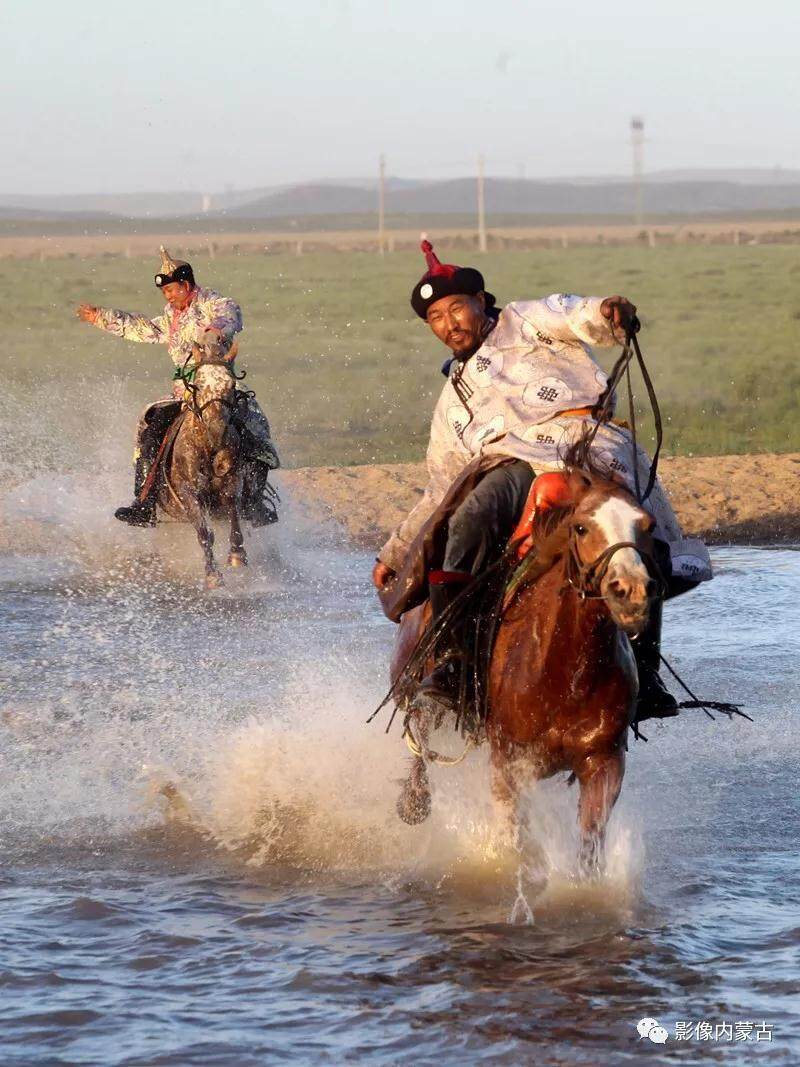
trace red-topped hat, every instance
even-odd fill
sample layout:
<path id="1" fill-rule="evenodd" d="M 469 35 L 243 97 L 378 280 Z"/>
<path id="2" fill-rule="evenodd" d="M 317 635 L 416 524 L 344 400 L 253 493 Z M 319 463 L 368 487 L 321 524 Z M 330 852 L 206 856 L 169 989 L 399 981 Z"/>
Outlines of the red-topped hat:
<path id="1" fill-rule="evenodd" d="M 420 318 L 425 319 L 430 306 L 443 297 L 457 295 L 474 295 L 485 290 L 483 277 L 479 271 L 474 268 L 441 263 L 436 254 L 426 234 L 422 234 L 420 247 L 425 257 L 428 269 L 412 291 L 411 304 L 414 310 Z M 492 295 L 487 293 L 487 307 L 494 305 L 495 299 Z"/>

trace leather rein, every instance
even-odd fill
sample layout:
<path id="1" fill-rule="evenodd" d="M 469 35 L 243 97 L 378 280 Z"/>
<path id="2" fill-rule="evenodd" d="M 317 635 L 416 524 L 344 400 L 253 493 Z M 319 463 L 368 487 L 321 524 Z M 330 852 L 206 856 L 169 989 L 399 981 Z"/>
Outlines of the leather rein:
<path id="1" fill-rule="evenodd" d="M 609 598 L 599 591 L 613 557 L 620 551 L 627 548 L 633 549 L 641 558 L 648 572 L 659 584 L 658 596 L 664 592 L 666 584 L 654 555 L 634 542 L 623 541 L 613 544 L 602 551 L 594 560 L 587 564 L 581 558 L 577 548 L 575 531 L 570 530 L 566 566 L 566 584 L 575 590 L 581 600 L 605 600 Z"/>
<path id="2" fill-rule="evenodd" d="M 199 390 L 194 381 L 190 381 L 182 375 L 188 398 L 183 399 L 187 410 L 203 423 L 202 413 L 211 405 L 217 403 L 226 407 L 232 412 L 240 406 L 242 398 L 247 396 L 249 391 L 236 391 L 234 401 L 221 397 L 212 398 L 202 404 L 198 404 L 197 397 Z M 224 367 L 235 382 L 242 381 L 246 375 L 246 371 L 237 376 L 229 360 L 220 359 L 208 359 L 203 361 L 195 366 L 195 374 L 201 367 L 212 366 Z M 186 365 L 190 356 L 181 369 L 183 373 L 186 369 Z"/>

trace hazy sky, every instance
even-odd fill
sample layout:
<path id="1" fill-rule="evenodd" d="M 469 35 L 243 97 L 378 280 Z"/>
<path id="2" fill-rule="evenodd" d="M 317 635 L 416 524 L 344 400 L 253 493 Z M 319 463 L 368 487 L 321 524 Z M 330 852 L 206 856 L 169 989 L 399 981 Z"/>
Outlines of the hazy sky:
<path id="1" fill-rule="evenodd" d="M 472 172 L 477 153 L 485 153 L 488 173 L 532 177 L 621 173 L 629 170 L 628 126 L 631 114 L 642 113 L 647 124 L 646 168 L 800 166 L 798 134 L 800 16 L 793 0 L 768 0 L 747 4 L 721 0 L 615 0 L 547 3 L 500 0 L 329 0 L 321 5 L 302 0 L 164 1 L 146 0 L 4 0 L 0 71 L 3 159 L 0 192 L 80 192 L 242 188 L 306 179 L 373 174 L 384 150 L 391 175 L 444 178 Z"/>

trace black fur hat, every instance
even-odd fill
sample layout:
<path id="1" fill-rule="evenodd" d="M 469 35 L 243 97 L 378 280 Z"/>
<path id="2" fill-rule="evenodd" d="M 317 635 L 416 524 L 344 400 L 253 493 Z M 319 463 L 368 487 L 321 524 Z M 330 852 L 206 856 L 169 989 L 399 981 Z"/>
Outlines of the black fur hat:
<path id="1" fill-rule="evenodd" d="M 154 276 L 155 285 L 160 288 L 173 282 L 188 281 L 191 285 L 195 284 L 192 266 L 187 262 L 173 259 L 163 245 L 159 249 L 161 257 L 161 271 Z"/>
<path id="2" fill-rule="evenodd" d="M 485 292 L 485 284 L 482 274 L 475 268 L 444 264 L 440 262 L 425 234 L 422 234 L 420 247 L 426 258 L 428 269 L 412 291 L 411 306 L 420 318 L 425 319 L 429 306 L 445 296 L 458 295 L 475 295 L 480 292 Z M 487 310 L 494 306 L 495 298 L 491 293 L 485 293 Z"/>

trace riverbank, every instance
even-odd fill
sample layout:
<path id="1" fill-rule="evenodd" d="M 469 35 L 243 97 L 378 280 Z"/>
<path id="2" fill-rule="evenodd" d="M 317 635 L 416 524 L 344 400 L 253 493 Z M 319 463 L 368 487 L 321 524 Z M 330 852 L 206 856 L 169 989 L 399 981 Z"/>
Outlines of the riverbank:
<path id="1" fill-rule="evenodd" d="M 659 471 L 685 531 L 715 544 L 787 543 L 800 540 L 800 453 L 663 458 Z M 299 509 L 314 518 L 330 518 L 336 521 L 356 545 L 377 550 L 390 532 L 418 500 L 426 480 L 424 464 L 379 464 L 343 467 L 312 467 L 281 471 L 277 479 Z"/>

